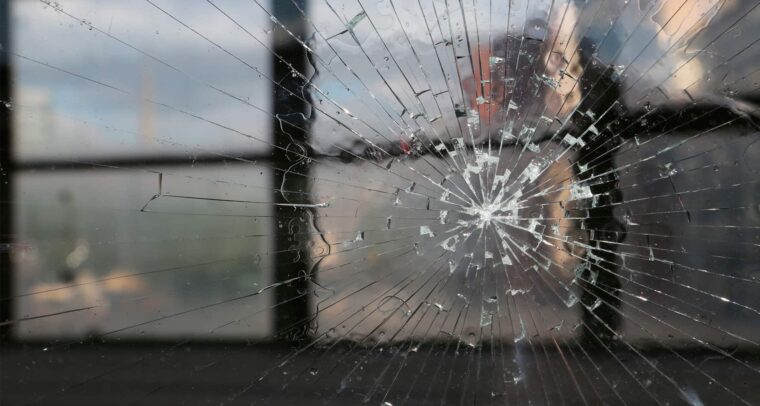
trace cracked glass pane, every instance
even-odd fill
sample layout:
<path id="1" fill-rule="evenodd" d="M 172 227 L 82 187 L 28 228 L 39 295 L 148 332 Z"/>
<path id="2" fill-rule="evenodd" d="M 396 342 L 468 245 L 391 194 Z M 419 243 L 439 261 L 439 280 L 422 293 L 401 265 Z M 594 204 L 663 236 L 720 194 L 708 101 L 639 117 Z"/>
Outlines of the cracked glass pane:
<path id="1" fill-rule="evenodd" d="M 411 0 L 88 1 L 10 0 L 0 2 L 0 88 L 1 160 L 0 400 L 9 404 L 376 404 L 760 404 L 760 314 L 758 256 L 760 244 L 760 95 L 758 81 L 760 2 L 736 0 Z"/>

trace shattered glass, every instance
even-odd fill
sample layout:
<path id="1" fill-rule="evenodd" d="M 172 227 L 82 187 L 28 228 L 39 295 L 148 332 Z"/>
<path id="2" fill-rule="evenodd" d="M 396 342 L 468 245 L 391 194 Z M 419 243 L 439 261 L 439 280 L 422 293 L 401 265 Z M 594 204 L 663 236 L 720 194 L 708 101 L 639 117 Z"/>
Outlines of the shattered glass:
<path id="1" fill-rule="evenodd" d="M 760 94 L 758 84 L 760 2 L 736 0 L 408 0 L 89 1 L 9 0 L 2 5 L 7 32 L 0 37 L 4 75 L 0 109 L 6 137 L 2 145 L 2 263 L 0 400 L 13 404 L 372 404 L 386 406 L 429 404 L 760 404 L 760 268 Z"/>

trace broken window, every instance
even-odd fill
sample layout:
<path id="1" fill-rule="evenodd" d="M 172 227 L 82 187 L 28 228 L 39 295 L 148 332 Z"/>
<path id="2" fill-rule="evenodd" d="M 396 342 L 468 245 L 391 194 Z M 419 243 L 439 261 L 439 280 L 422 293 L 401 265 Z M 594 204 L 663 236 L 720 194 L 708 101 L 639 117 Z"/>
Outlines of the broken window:
<path id="1" fill-rule="evenodd" d="M 3 139 L 2 184 L 2 399 L 12 403 L 106 403 L 116 397 L 130 403 L 275 403 L 380 404 L 750 404 L 760 401 L 753 387 L 760 372 L 760 301 L 757 297 L 759 131 L 757 3 L 734 0 L 529 1 L 341 0 L 87 2 L 15 0 L 3 3 L 2 64 Z"/>

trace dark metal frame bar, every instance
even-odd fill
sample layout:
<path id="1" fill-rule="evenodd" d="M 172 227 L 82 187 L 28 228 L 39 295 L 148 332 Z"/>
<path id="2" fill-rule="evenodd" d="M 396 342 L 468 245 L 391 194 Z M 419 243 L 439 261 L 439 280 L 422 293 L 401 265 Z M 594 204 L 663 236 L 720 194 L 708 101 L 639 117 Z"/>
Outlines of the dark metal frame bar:
<path id="1" fill-rule="evenodd" d="M 273 167 L 284 169 L 273 171 L 274 203 L 295 203 L 308 206 L 311 202 L 308 193 L 293 193 L 289 191 L 308 191 L 310 187 L 308 175 L 312 164 L 303 156 L 314 156 L 308 141 L 311 112 L 307 101 L 311 98 L 306 90 L 309 67 L 307 51 L 295 38 L 306 42 L 307 28 L 299 10 L 307 10 L 307 0 L 291 1 L 273 1 L 273 13 L 277 19 L 287 30 L 278 24 L 273 24 L 273 52 L 280 58 L 272 58 L 272 75 L 279 85 L 273 91 L 273 110 L 274 118 L 272 124 L 275 147 L 272 156 Z M 309 228 L 310 218 L 314 213 L 308 208 L 296 208 L 276 205 L 274 209 L 275 261 L 275 282 L 292 281 L 274 288 L 275 301 L 278 305 L 274 314 L 274 325 L 275 339 L 287 342 L 302 342 L 309 339 L 311 315 L 310 280 L 310 256 L 304 241 L 295 240 L 292 233 Z M 277 219 L 291 217 L 286 225 Z M 295 175 L 284 168 L 303 175 Z"/>
<path id="2" fill-rule="evenodd" d="M 13 227 L 13 185 L 12 180 L 15 169 L 13 160 L 12 113 L 9 109 L 0 104 L 0 297 L 10 297 L 13 290 L 11 255 L 14 240 Z M 4 47 L 0 51 L 0 102 L 11 100 L 12 90 L 11 66 L 10 55 L 3 50 L 10 46 L 11 40 L 10 13 L 10 0 L 0 0 L 0 46 Z M 13 300 L 0 301 L 0 321 L 11 320 L 13 316 Z M 11 325 L 1 325 L 0 330 L 0 343 L 10 340 L 12 335 Z"/>

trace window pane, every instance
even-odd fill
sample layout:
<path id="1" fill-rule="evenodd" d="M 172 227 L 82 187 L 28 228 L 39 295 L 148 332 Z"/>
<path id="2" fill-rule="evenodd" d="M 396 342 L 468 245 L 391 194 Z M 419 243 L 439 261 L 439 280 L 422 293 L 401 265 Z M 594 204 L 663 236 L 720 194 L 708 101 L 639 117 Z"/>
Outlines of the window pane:
<path id="1" fill-rule="evenodd" d="M 16 155 L 20 159 L 69 159 L 123 156 L 136 154 L 187 155 L 196 149 L 233 154 L 269 151 L 271 107 L 270 55 L 267 46 L 269 39 L 266 14 L 248 5 L 225 2 L 219 3 L 242 22 L 241 29 L 205 2 L 188 7 L 185 1 L 164 2 L 159 5 L 167 14 L 147 2 L 126 3 L 118 1 L 66 2 L 13 1 L 12 6 L 14 90 L 13 99 L 8 101 L 15 113 Z M 251 37 L 244 34 L 243 28 L 250 30 Z"/>
<path id="2" fill-rule="evenodd" d="M 63 171 L 20 174 L 16 180 L 16 227 L 19 250 L 15 258 L 15 288 L 20 296 L 16 302 L 16 318 L 75 310 L 70 313 L 28 321 L 17 333 L 21 339 L 75 339 L 92 335 L 140 339 L 190 337 L 205 339 L 213 337 L 266 337 L 270 331 L 270 313 L 265 310 L 273 299 L 269 292 L 177 316 L 173 314 L 257 292 L 272 282 L 271 233 L 271 196 L 268 192 L 271 171 L 266 168 L 245 165 L 236 167 L 206 166 L 194 169 L 174 168 L 152 168 L 148 170 L 113 170 Z M 201 200 L 221 196 L 237 202 Z M 163 321 L 142 325 L 146 321 L 163 317 Z"/>

